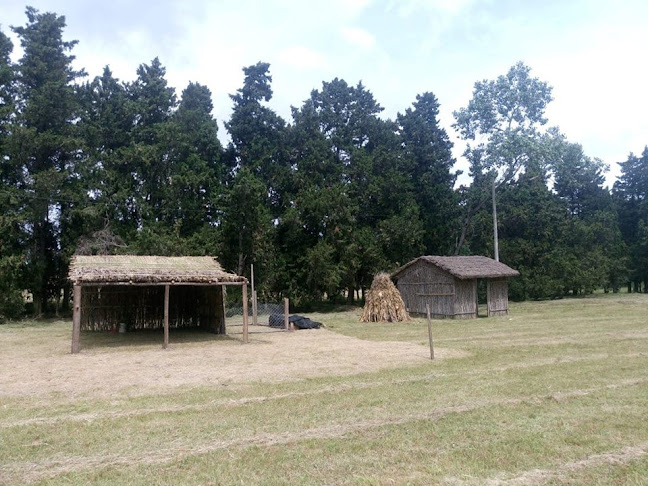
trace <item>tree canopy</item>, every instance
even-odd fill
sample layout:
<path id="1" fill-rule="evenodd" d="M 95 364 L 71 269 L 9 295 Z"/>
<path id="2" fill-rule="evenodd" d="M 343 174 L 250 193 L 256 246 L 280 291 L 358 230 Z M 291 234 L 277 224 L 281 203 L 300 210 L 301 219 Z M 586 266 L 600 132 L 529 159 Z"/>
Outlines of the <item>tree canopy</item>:
<path id="1" fill-rule="evenodd" d="M 25 26 L 11 27 L 23 47 L 23 57 L 12 62 L 13 44 L 0 30 L 0 320 L 16 317 L 27 310 L 37 315 L 57 312 L 69 304 L 68 262 L 74 252 L 217 256 L 227 269 L 247 276 L 253 263 L 259 292 L 272 299 L 287 295 L 297 304 L 327 299 L 352 301 L 365 292 L 377 271 L 389 271 L 422 254 L 493 254 L 490 190 L 497 187 L 500 258 L 522 274 L 510 283 L 513 298 L 552 298 L 599 289 L 646 290 L 648 284 L 648 148 L 639 156 L 630 154 L 612 191 L 604 186 L 605 165 L 548 124 L 544 113 L 552 98 L 552 87 L 532 75 L 531 68 L 520 62 L 495 79 L 475 82 L 472 100 L 456 111 L 454 127 L 467 144 L 464 155 L 470 164 L 471 184 L 458 187 L 451 138 L 439 121 L 440 102 L 432 91 L 422 93 L 391 120 L 367 85 L 337 77 L 318 86 L 300 106 L 292 107 L 290 119 L 284 119 L 272 109 L 272 66 L 264 61 L 243 68 L 243 85 L 231 95 L 232 112 L 220 137 L 210 90 L 198 82 L 191 82 L 178 93 L 168 82 L 166 68 L 159 57 L 138 66 L 132 82 L 118 80 L 107 66 L 94 80 L 72 67 L 76 42 L 65 39 L 65 17 L 27 7 Z M 25 307 L 24 291 L 33 296 L 33 308 Z"/>

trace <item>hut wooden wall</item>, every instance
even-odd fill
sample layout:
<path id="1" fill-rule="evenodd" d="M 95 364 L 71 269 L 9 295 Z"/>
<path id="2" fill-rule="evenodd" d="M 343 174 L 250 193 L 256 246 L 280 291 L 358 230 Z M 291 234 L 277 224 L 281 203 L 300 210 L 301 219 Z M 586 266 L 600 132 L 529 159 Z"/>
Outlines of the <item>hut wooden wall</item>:
<path id="1" fill-rule="evenodd" d="M 164 320 L 164 286 L 137 286 L 116 285 L 112 286 L 82 286 L 81 330 L 107 331 L 119 327 L 120 323 L 126 323 L 129 330 L 162 328 Z M 169 327 L 174 328 L 200 327 L 215 333 L 225 333 L 225 325 L 222 286 L 183 286 L 170 286 L 169 319 Z"/>
<path id="2" fill-rule="evenodd" d="M 487 300 L 488 316 L 504 316 L 508 315 L 508 281 L 504 278 L 499 279 L 489 279 L 487 287 Z"/>
<path id="3" fill-rule="evenodd" d="M 455 280 L 451 275 L 435 266 L 424 262 L 418 262 L 403 271 L 398 279 L 397 286 L 403 298 L 408 312 L 418 314 L 426 314 L 426 302 L 430 307 L 431 316 L 436 318 L 453 316 L 455 312 L 454 300 L 455 296 Z"/>
<path id="4" fill-rule="evenodd" d="M 211 332 L 218 334 L 225 334 L 225 323 L 223 299 L 223 286 L 210 286 L 208 287 L 199 287 L 202 291 L 200 298 L 199 305 L 200 326 Z"/>
<path id="5" fill-rule="evenodd" d="M 476 318 L 478 309 L 477 304 L 477 279 L 465 280 L 456 279 L 455 284 L 455 298 L 454 317 L 458 319 L 469 319 Z"/>

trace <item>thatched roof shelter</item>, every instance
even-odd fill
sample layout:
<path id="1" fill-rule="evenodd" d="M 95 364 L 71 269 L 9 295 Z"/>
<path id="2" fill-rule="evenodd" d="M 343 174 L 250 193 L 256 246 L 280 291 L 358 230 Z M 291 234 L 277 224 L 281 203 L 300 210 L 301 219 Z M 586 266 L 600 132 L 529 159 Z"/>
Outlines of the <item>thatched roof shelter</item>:
<path id="1" fill-rule="evenodd" d="M 146 284 L 183 283 L 202 284 L 248 282 L 245 277 L 225 272 L 215 258 L 207 256 L 199 257 L 175 257 L 119 255 L 115 256 L 75 256 L 71 263 L 69 275 L 70 280 L 76 283 Z"/>
<path id="2" fill-rule="evenodd" d="M 76 255 L 71 262 L 69 278 L 74 283 L 74 305 L 72 353 L 79 352 L 80 329 L 104 331 L 114 330 L 117 325 L 131 330 L 164 328 L 164 348 L 168 343 L 169 327 L 199 327 L 215 333 L 225 333 L 224 285 L 241 285 L 243 294 L 244 318 L 243 340 L 247 341 L 247 281 L 245 277 L 225 272 L 214 257 L 175 257 L 119 255 L 115 256 L 90 256 Z"/>
<path id="3" fill-rule="evenodd" d="M 508 285 L 507 278 L 519 275 L 519 272 L 502 263 L 483 256 L 422 256 L 409 262 L 398 269 L 391 276 L 397 280 L 397 285 L 409 312 L 425 314 L 429 307 L 432 317 L 473 318 L 478 316 L 477 287 L 477 279 L 487 280 L 487 312 L 489 316 L 508 315 Z"/>

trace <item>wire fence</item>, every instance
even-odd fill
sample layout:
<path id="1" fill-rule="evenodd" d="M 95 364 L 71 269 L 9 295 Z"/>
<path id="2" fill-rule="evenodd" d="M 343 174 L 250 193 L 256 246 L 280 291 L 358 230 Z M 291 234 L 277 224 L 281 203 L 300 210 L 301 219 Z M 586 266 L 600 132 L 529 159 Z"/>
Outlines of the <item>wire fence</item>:
<path id="1" fill-rule="evenodd" d="M 284 303 L 257 303 L 256 323 L 255 321 L 252 302 L 248 306 L 248 324 L 251 325 L 265 326 L 272 329 L 280 330 L 284 330 Z M 237 306 L 227 306 L 225 314 L 226 318 L 226 326 L 229 328 L 243 325 L 243 308 L 241 304 Z"/>

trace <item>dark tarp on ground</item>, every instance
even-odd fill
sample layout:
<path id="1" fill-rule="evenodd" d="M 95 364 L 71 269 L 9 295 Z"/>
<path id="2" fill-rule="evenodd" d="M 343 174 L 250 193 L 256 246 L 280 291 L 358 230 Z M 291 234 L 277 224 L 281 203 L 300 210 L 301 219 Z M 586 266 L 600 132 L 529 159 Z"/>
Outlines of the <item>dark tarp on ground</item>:
<path id="1" fill-rule="evenodd" d="M 293 324 L 296 328 L 301 329 L 316 329 L 321 327 L 321 323 L 313 321 L 306 317 L 298 315 L 289 315 L 289 322 Z M 275 328 L 283 328 L 285 324 L 284 319 L 284 314 L 273 314 L 269 316 L 269 326 Z"/>

